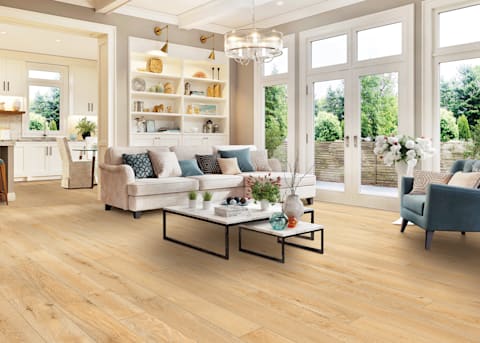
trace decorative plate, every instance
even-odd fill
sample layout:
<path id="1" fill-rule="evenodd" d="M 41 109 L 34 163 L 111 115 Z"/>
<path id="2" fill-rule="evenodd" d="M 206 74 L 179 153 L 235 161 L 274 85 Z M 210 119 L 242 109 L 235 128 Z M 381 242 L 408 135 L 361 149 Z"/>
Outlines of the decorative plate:
<path id="1" fill-rule="evenodd" d="M 140 78 L 134 78 L 132 81 L 132 89 L 135 91 L 145 91 L 146 87 L 146 83 L 144 79 Z"/>

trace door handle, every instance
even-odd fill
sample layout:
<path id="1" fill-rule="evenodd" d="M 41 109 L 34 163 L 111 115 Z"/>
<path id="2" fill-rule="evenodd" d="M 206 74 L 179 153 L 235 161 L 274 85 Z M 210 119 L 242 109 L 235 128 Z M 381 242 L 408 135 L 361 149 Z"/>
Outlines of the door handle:
<path id="1" fill-rule="evenodd" d="M 50 156 L 54 155 L 53 154 L 53 149 L 50 145 L 49 149 L 50 151 Z"/>
<path id="2" fill-rule="evenodd" d="M 46 156 L 50 155 L 49 154 L 49 151 L 47 146 L 46 148 Z"/>
<path id="3" fill-rule="evenodd" d="M 348 148 L 350 144 L 350 135 L 349 137 L 348 135 L 344 137 L 346 146 Z"/>
<path id="4" fill-rule="evenodd" d="M 3 91 L 6 91 L 6 81 L 3 81 Z"/>
<path id="5" fill-rule="evenodd" d="M 354 147 L 358 147 L 358 137 L 356 134 L 354 137 Z"/>
<path id="6" fill-rule="evenodd" d="M 10 91 L 10 83 L 11 82 L 7 81 L 7 91 Z"/>

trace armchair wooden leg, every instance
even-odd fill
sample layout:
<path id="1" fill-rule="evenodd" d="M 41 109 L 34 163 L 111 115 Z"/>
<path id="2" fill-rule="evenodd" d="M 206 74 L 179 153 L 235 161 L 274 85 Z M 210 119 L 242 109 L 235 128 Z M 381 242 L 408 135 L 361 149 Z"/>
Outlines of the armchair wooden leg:
<path id="1" fill-rule="evenodd" d="M 401 231 L 400 231 L 402 234 L 405 230 L 408 224 L 408 220 L 407 220 L 403 218 L 402 217 Z"/>
<path id="2" fill-rule="evenodd" d="M 112 208 L 112 206 L 107 204 L 105 204 L 105 211 L 110 211 Z"/>
<path id="3" fill-rule="evenodd" d="M 462 230 L 461 234 L 464 235 L 467 233 L 463 231 Z"/>
<path id="4" fill-rule="evenodd" d="M 432 242 L 434 231 L 426 231 L 425 245 L 425 249 L 428 250 L 430 250 Z"/>

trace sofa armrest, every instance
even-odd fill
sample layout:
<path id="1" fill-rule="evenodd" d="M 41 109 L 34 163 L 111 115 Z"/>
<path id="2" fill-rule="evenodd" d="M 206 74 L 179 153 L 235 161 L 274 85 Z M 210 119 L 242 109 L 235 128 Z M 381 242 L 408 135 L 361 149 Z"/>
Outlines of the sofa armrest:
<path id="1" fill-rule="evenodd" d="M 99 164 L 101 188 L 101 200 L 106 204 L 126 210 L 128 210 L 128 192 L 127 185 L 135 181 L 135 176 L 132 168 L 127 165 L 110 165 L 101 163 Z"/>
<path id="2" fill-rule="evenodd" d="M 274 158 L 270 158 L 272 159 L 268 159 L 268 163 L 273 172 L 281 172 L 282 170 L 281 162 L 278 159 Z"/>
<path id="3" fill-rule="evenodd" d="M 453 186 L 441 184 L 430 184 L 428 190 L 425 205 L 425 215 L 427 219 L 427 225 L 429 229 L 438 230 L 480 231 L 480 214 L 478 211 L 478 205 L 480 202 L 480 190 Z"/>

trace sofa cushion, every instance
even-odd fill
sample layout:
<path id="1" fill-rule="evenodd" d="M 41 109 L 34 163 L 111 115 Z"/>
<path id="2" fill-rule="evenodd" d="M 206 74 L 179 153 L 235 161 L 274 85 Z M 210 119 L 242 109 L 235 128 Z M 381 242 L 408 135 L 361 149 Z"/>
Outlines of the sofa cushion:
<path id="1" fill-rule="evenodd" d="M 197 155 L 199 154 L 195 155 L 198 164 L 203 173 L 208 174 L 221 174 L 221 170 L 217 160 L 217 155 Z"/>
<path id="2" fill-rule="evenodd" d="M 480 172 L 467 172 L 465 173 L 461 171 L 457 172 L 453 175 L 448 183 L 448 185 L 460 187 L 471 188 L 478 188 L 480 184 Z"/>
<path id="3" fill-rule="evenodd" d="M 132 154 L 147 153 L 147 150 L 158 151 L 169 151 L 169 147 L 155 146 L 149 147 L 112 147 L 108 148 L 105 154 L 105 159 L 104 164 L 119 165 L 123 164 L 123 160 L 122 155 L 125 154 Z"/>
<path id="4" fill-rule="evenodd" d="M 403 206 L 407 209 L 421 216 L 423 216 L 424 207 L 425 203 L 426 195 L 415 194 L 407 194 L 403 196 Z"/>
<path id="5" fill-rule="evenodd" d="M 447 184 L 451 177 L 451 173 L 444 173 L 428 171 L 416 170 L 414 173 L 414 179 L 413 188 L 410 194 L 426 194 L 429 184 Z"/>
<path id="6" fill-rule="evenodd" d="M 182 174 L 181 176 L 183 177 L 199 175 L 203 175 L 203 173 L 199 168 L 196 160 L 194 159 L 192 160 L 180 160 L 179 163 L 181 168 Z"/>
<path id="7" fill-rule="evenodd" d="M 199 190 L 207 190 L 227 188 L 244 187 L 244 178 L 240 175 L 211 174 L 207 174 L 205 175 L 193 176 L 187 177 L 197 180 L 199 183 Z"/>
<path id="8" fill-rule="evenodd" d="M 250 151 L 256 151 L 257 149 L 255 145 L 215 145 L 211 148 L 213 149 L 213 154 L 216 154 L 221 150 L 225 151 L 230 150 L 237 150 L 242 149 L 249 148 Z"/>
<path id="9" fill-rule="evenodd" d="M 180 177 L 170 177 L 166 178 L 158 178 L 138 179 L 133 183 L 128 184 L 128 196 L 143 196 L 163 194 L 194 191 L 198 189 L 198 181 L 193 179 Z"/>
<path id="10" fill-rule="evenodd" d="M 475 160 L 475 162 L 472 167 L 472 172 L 480 172 L 480 160 Z"/>
<path id="11" fill-rule="evenodd" d="M 269 172 L 272 171 L 268 161 L 268 155 L 266 150 L 259 150 L 257 151 L 250 151 L 252 164 L 253 164 L 255 171 L 265 171 Z"/>
<path id="12" fill-rule="evenodd" d="M 280 177 L 281 182 L 280 187 L 285 188 L 289 187 L 289 182 L 291 179 L 292 175 L 291 173 L 277 172 L 248 172 L 240 174 L 246 178 L 249 176 L 262 177 L 268 175 L 273 179 Z M 299 182 L 298 186 L 301 187 L 308 186 L 312 186 L 316 185 L 316 176 L 312 174 L 306 174 L 302 179 L 303 174 L 299 174 L 297 175 Z"/>
<path id="13" fill-rule="evenodd" d="M 133 170 L 136 178 L 150 178 L 155 176 L 154 173 L 153 167 L 151 163 L 150 159 L 147 153 L 142 153 L 138 154 L 122 154 L 123 163 L 129 165 Z"/>
<path id="14" fill-rule="evenodd" d="M 177 156 L 178 161 L 179 160 L 190 160 L 195 159 L 195 155 L 198 154 L 203 155 L 212 154 L 212 147 L 207 145 L 197 145 L 195 146 L 174 146 L 170 147 L 170 151 L 174 152 Z"/>
<path id="15" fill-rule="evenodd" d="M 231 150 L 219 150 L 218 152 L 222 159 L 223 158 L 237 158 L 238 165 L 241 171 L 244 172 L 251 172 L 255 171 L 255 169 L 252 163 L 250 155 L 250 149 L 248 148 L 243 148 L 245 149 Z"/>
<path id="16" fill-rule="evenodd" d="M 475 160 L 468 159 L 470 160 L 466 160 L 464 164 L 463 171 L 464 172 L 472 172 L 473 167 L 475 162 L 477 161 Z"/>
<path id="17" fill-rule="evenodd" d="M 237 158 L 218 158 L 217 160 L 219 164 L 222 174 L 229 175 L 234 175 L 242 173 L 238 165 Z"/>
<path id="18" fill-rule="evenodd" d="M 148 153 L 156 176 L 159 177 L 172 177 L 170 176 L 178 177 L 182 175 L 182 171 L 176 156 L 175 153 L 169 151 L 165 152 L 160 152 L 149 150 L 148 149 Z"/>

